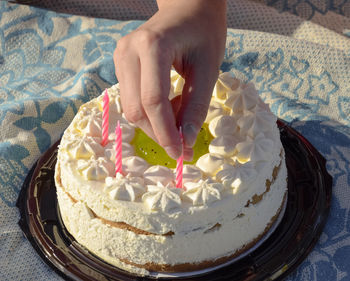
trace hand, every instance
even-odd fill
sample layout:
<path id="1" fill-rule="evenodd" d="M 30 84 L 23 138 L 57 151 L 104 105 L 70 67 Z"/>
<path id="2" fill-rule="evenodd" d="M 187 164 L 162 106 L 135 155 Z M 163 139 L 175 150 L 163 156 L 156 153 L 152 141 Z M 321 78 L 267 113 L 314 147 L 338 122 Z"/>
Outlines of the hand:
<path id="1" fill-rule="evenodd" d="M 185 159 L 189 160 L 192 156 L 192 149 L 199 131 L 205 119 L 210 101 L 213 88 L 217 79 L 225 48 L 226 30 L 226 0 L 158 0 L 159 11 L 144 24 L 118 41 L 114 56 L 117 77 L 120 85 L 122 106 L 127 119 L 138 126 L 147 134 L 161 145 L 172 158 L 177 159 L 181 153 L 181 143 L 177 126 L 182 126 L 185 145 Z M 186 80 L 180 101 L 180 105 L 175 110 L 168 98 L 170 89 L 170 71 L 172 67 Z"/>

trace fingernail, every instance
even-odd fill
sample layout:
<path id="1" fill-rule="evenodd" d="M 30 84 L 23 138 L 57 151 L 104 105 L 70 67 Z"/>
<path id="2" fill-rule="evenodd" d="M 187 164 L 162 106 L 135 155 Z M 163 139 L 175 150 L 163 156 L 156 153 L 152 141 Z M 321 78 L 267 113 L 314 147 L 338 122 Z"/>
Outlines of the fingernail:
<path id="1" fill-rule="evenodd" d="M 181 156 L 182 150 L 181 152 L 181 147 L 173 146 L 165 146 L 164 149 L 170 157 L 176 160 Z"/>
<path id="2" fill-rule="evenodd" d="M 194 153 L 192 148 L 189 148 L 185 147 L 184 150 L 184 160 L 190 162 L 193 160 L 193 155 Z"/>
<path id="3" fill-rule="evenodd" d="M 189 147 L 193 147 L 196 141 L 197 136 L 198 132 L 197 128 L 192 124 L 190 123 L 188 123 L 183 126 L 183 131 L 184 141 L 185 145 Z"/>

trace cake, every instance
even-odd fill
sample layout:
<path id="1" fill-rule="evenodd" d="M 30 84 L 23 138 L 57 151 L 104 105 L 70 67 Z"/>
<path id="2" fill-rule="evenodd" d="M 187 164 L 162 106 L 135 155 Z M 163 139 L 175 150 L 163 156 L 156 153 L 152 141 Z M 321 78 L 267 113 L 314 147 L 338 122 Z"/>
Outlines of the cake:
<path id="1" fill-rule="evenodd" d="M 175 188 L 175 161 L 169 158 L 162 149 L 139 129 L 125 119 L 120 100 L 118 84 L 108 89 L 109 101 L 109 132 L 107 145 L 102 146 L 102 95 L 82 105 L 71 123 L 64 133 L 58 151 L 55 178 L 59 208 L 64 225 L 77 242 L 108 263 L 134 273 L 145 274 L 152 272 L 189 272 L 212 267 L 226 262 L 246 251 L 254 245 L 266 234 L 281 212 L 287 193 L 287 173 L 284 150 L 281 141 L 276 117 L 260 98 L 253 84 L 246 84 L 234 78 L 228 73 L 221 73 L 215 86 L 206 119 L 194 147 L 194 161 L 184 164 L 183 175 L 184 188 Z M 121 124 L 122 134 L 122 160 L 123 174 L 115 172 L 115 128 L 118 120 Z M 181 93 L 184 81 L 176 72 L 172 70 L 170 100 Z"/>

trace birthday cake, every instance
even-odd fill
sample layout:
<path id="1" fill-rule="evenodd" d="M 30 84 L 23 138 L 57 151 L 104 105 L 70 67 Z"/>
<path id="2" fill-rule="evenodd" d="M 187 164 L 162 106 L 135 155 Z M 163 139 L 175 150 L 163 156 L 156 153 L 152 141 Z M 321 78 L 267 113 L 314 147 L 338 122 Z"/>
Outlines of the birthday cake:
<path id="1" fill-rule="evenodd" d="M 215 86 L 207 116 L 194 147 L 194 160 L 183 165 L 183 188 L 176 188 L 176 161 L 168 157 L 164 150 L 138 128 L 128 122 L 124 117 L 119 94 L 119 86 L 115 85 L 108 89 L 109 105 L 109 133 L 103 146 L 102 126 L 104 94 L 82 105 L 72 122 L 64 133 L 58 151 L 55 178 L 60 213 L 65 226 L 77 242 L 102 259 L 113 265 L 131 272 L 145 274 L 152 272 L 187 272 L 212 267 L 226 262 L 246 251 L 257 243 L 269 230 L 279 215 L 286 199 L 287 187 L 287 173 L 284 150 L 281 144 L 279 130 L 276 124 L 277 119 L 266 104 L 261 100 L 252 83 L 244 84 L 227 73 L 221 73 Z M 122 133 L 122 173 L 115 173 L 116 163 L 116 136 L 115 129 L 119 120 Z M 170 99 L 181 94 L 184 81 L 177 73 L 172 71 Z"/>

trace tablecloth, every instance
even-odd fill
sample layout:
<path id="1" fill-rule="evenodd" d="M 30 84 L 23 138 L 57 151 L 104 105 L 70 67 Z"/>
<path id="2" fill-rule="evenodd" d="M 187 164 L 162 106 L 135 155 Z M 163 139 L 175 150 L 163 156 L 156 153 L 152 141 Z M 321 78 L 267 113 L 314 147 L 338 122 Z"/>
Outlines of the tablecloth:
<path id="1" fill-rule="evenodd" d="M 287 280 L 350 280 L 350 82 L 350 2 L 343 0 L 324 1 L 310 0 L 298 0 L 240 1 L 228 1 L 228 30 L 225 57 L 221 69 L 230 72 L 239 79 L 254 82 L 262 98 L 270 105 L 273 112 L 308 139 L 327 160 L 327 169 L 333 177 L 333 195 L 328 222 L 314 250 Z M 18 225 L 19 213 L 15 205 L 20 190 L 27 174 L 34 163 L 61 135 L 72 119 L 80 105 L 101 93 L 104 88 L 116 83 L 112 58 L 113 51 L 119 39 L 139 26 L 143 21 L 132 20 L 126 21 L 127 17 L 115 20 L 65 14 L 29 6 L 0 2 L 0 280 L 62 280 L 59 276 L 43 262 L 24 237 Z M 105 17 L 114 17 L 112 13 Z"/>

